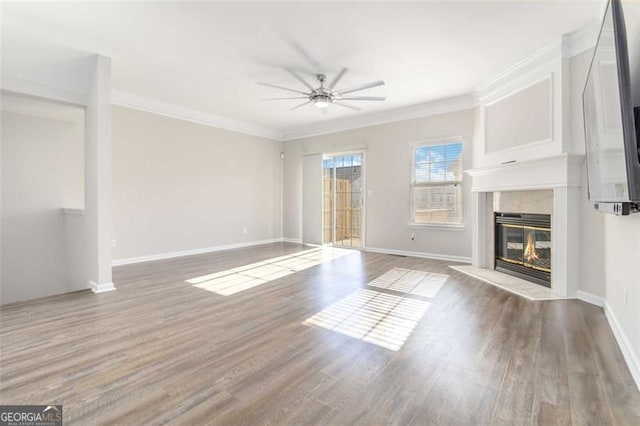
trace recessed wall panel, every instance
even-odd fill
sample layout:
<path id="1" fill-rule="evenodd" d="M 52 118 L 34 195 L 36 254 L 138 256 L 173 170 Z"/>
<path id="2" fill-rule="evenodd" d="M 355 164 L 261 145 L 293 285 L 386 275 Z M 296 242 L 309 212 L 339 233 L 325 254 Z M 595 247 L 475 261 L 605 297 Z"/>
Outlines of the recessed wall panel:
<path id="1" fill-rule="evenodd" d="M 485 113 L 485 153 L 489 153 L 517 147 L 537 142 L 552 140 L 552 97 L 551 77 L 505 97 L 486 106 Z"/>

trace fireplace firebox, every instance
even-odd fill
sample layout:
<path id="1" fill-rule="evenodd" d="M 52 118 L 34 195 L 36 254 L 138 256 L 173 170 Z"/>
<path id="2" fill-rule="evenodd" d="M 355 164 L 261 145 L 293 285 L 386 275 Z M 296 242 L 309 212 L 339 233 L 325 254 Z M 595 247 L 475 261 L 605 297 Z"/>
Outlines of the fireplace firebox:
<path id="1" fill-rule="evenodd" d="M 495 269 L 502 272 L 507 273 L 550 288 L 551 284 L 551 220 L 550 215 L 509 213 L 495 213 Z"/>

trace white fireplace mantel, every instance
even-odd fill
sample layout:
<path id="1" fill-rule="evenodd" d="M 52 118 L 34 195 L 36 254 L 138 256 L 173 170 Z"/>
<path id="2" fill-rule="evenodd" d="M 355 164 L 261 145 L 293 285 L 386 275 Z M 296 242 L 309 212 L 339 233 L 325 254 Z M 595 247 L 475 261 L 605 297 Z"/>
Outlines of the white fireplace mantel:
<path id="1" fill-rule="evenodd" d="M 584 155 L 562 154 L 556 156 L 468 170 L 464 172 L 472 177 L 472 264 L 477 267 L 486 268 L 486 256 L 487 238 L 494 238 L 487 234 L 487 216 L 486 212 L 487 194 L 492 192 L 549 189 L 553 189 L 552 240 L 552 265 L 551 288 L 554 293 L 563 297 L 575 297 L 577 293 L 579 274 L 579 233 L 581 170 L 584 159 Z"/>
<path id="2" fill-rule="evenodd" d="M 584 159 L 584 155 L 562 154 L 556 156 L 509 163 L 497 166 L 465 170 L 465 173 L 472 177 L 472 192 L 485 192 L 547 189 L 559 187 L 581 187 L 581 169 Z"/>

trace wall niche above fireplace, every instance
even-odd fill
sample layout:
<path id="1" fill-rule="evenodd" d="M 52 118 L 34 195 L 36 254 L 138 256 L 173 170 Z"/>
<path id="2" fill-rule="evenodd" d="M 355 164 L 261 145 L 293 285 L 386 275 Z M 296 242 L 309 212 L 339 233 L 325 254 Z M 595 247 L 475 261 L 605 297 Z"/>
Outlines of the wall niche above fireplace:
<path id="1" fill-rule="evenodd" d="M 495 213 L 495 269 L 550 288 L 551 284 L 551 261 L 552 257 L 551 220 L 550 215 L 540 214 L 512 213 Z"/>

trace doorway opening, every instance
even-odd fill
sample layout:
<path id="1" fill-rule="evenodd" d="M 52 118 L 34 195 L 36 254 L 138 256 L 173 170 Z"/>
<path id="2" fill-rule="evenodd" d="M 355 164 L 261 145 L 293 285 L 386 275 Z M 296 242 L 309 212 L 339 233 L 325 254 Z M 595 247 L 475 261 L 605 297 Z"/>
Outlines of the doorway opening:
<path id="1" fill-rule="evenodd" d="M 364 156 L 362 152 L 343 154 L 323 155 L 323 243 L 343 247 L 362 248 L 364 237 L 363 219 L 364 209 L 363 203 L 364 179 L 363 169 L 364 165 Z"/>

